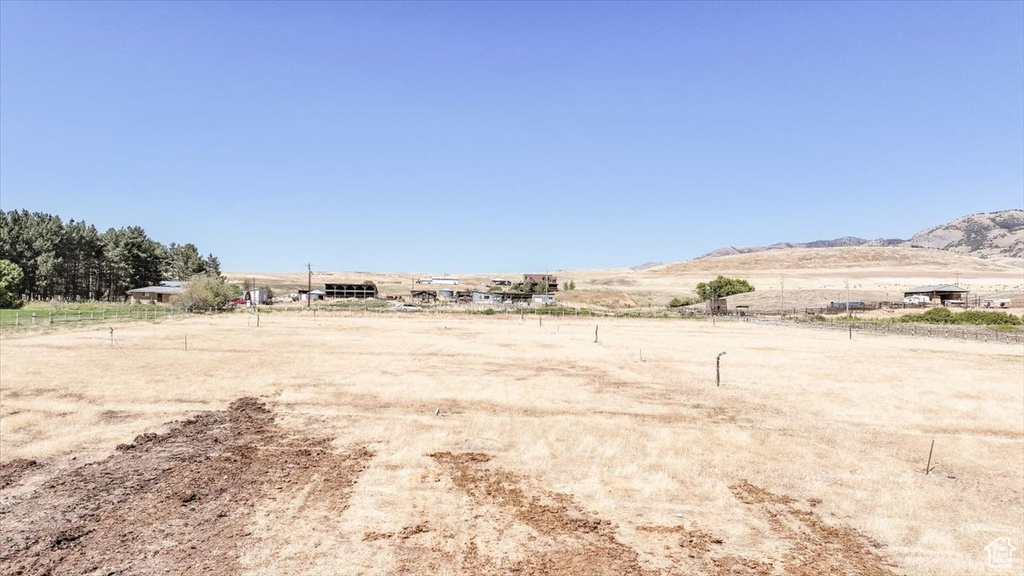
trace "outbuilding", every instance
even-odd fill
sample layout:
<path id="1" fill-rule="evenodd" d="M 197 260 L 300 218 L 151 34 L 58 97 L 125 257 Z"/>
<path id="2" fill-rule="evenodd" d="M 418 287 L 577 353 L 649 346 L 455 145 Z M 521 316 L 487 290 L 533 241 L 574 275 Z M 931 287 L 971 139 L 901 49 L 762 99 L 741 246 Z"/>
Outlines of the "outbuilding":
<path id="1" fill-rule="evenodd" d="M 931 285 L 921 286 L 908 290 L 904 292 L 904 298 L 908 298 L 916 296 L 925 296 L 933 305 L 961 305 L 966 302 L 970 290 L 954 285 L 950 285 Z"/>
<path id="2" fill-rule="evenodd" d="M 534 294 L 531 299 L 530 302 L 531 307 L 540 307 L 554 305 L 556 304 L 556 299 L 554 295 L 546 294 Z"/>
<path id="3" fill-rule="evenodd" d="M 300 301 L 314 301 L 323 300 L 325 295 L 324 291 L 318 290 L 314 290 L 310 291 L 302 289 L 298 290 L 298 297 Z"/>
<path id="4" fill-rule="evenodd" d="M 502 293 L 482 292 L 476 291 L 472 293 L 472 301 L 477 304 L 497 304 L 502 302 Z"/>
<path id="5" fill-rule="evenodd" d="M 435 290 L 411 290 L 411 297 L 414 301 L 418 301 L 422 303 L 429 303 L 436 302 L 438 298 L 438 292 Z"/>
<path id="6" fill-rule="evenodd" d="M 331 283 L 325 284 L 325 296 L 328 298 L 377 298 L 378 290 L 376 286 L 373 282 L 366 282 L 364 283 Z"/>

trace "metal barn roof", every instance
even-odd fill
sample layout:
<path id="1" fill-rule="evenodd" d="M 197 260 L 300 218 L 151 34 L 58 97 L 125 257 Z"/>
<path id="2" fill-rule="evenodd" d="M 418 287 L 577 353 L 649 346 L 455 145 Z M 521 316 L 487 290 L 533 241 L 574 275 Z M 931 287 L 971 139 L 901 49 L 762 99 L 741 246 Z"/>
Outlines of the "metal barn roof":
<path id="1" fill-rule="evenodd" d="M 905 294 L 914 293 L 948 292 L 966 293 L 970 291 L 955 285 L 930 285 L 926 286 L 922 286 L 907 290 L 904 292 Z"/>

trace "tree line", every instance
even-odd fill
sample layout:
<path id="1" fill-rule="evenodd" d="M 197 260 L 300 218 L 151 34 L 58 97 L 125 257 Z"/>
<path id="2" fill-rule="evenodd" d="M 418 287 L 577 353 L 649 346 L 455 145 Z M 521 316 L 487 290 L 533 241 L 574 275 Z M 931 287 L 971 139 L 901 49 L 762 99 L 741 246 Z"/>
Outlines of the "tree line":
<path id="1" fill-rule="evenodd" d="M 162 280 L 186 280 L 197 274 L 220 275 L 220 263 L 216 256 L 209 254 L 204 258 L 194 244 L 164 244 L 150 238 L 142 227 L 110 228 L 103 233 L 84 221 L 70 220 L 64 223 L 59 216 L 24 210 L 0 211 L 0 261 L 10 261 L 20 272 L 20 280 L 10 290 L 28 299 L 92 300 L 119 301 L 125 299 L 128 290 L 155 284 Z"/>

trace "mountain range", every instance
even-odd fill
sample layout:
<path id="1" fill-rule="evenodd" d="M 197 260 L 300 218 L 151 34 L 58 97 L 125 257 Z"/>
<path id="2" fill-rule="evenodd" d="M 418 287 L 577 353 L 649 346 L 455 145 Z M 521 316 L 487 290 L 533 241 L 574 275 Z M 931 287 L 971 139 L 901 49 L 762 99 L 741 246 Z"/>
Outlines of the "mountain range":
<path id="1" fill-rule="evenodd" d="M 899 246 L 941 249 L 981 257 L 1024 257 L 1024 210 L 1015 209 L 995 212 L 968 215 L 951 222 L 921 231 L 906 239 L 879 239 L 871 240 L 849 236 L 828 240 L 820 240 L 802 243 L 782 242 L 764 246 L 747 247 L 743 246 L 724 246 L 702 255 L 698 259 L 749 253 L 770 250 L 796 248 L 820 248 L 870 246 Z"/>

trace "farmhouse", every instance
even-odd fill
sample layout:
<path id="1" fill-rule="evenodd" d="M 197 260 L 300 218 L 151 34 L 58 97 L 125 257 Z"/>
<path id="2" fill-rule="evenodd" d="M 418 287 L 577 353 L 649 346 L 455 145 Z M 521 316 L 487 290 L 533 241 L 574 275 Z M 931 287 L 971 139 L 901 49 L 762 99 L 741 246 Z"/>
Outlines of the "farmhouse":
<path id="1" fill-rule="evenodd" d="M 523 283 L 529 290 L 536 291 L 535 287 L 539 287 L 543 288 L 545 292 L 554 292 L 558 290 L 558 284 L 557 277 L 549 274 L 524 274 L 523 279 Z"/>
<path id="2" fill-rule="evenodd" d="M 127 292 L 129 300 L 131 304 L 138 304 L 169 303 L 172 296 L 183 293 L 185 290 L 184 283 L 176 281 L 163 281 L 156 285 L 133 289 Z"/>
<path id="3" fill-rule="evenodd" d="M 512 286 L 512 281 L 502 278 L 492 278 L 490 282 L 492 286 Z"/>
<path id="4" fill-rule="evenodd" d="M 328 298 L 375 298 L 379 294 L 376 286 L 373 282 L 360 283 L 362 284 L 344 283 L 331 283 L 325 284 L 325 296 Z"/>
<path id="5" fill-rule="evenodd" d="M 931 303 L 936 305 L 963 304 L 966 300 L 969 293 L 969 290 L 953 285 L 932 285 L 930 286 L 922 286 L 911 289 L 904 292 L 904 298 L 910 298 L 916 296 L 926 296 Z"/>

